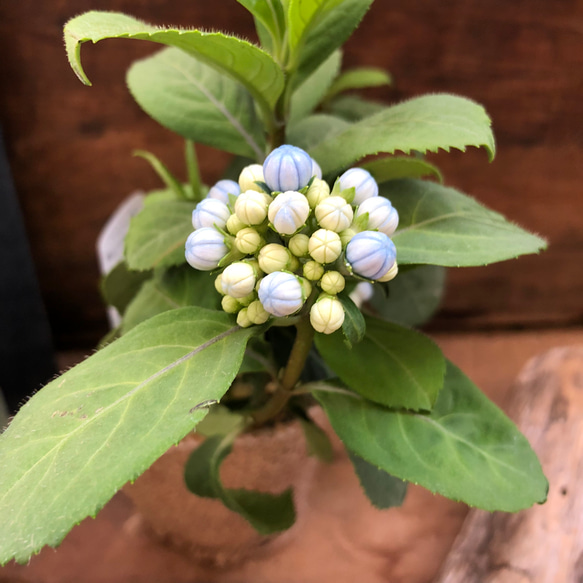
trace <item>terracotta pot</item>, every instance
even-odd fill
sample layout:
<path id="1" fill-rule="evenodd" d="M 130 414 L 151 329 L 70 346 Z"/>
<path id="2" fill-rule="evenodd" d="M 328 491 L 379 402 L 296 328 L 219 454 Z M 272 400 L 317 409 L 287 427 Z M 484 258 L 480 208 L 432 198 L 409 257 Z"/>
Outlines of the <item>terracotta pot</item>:
<path id="1" fill-rule="evenodd" d="M 314 466 L 313 460 L 307 458 L 305 440 L 299 422 L 295 421 L 244 435 L 237 439 L 231 453 L 222 464 L 221 477 L 226 487 L 254 490 L 271 493 L 280 493 L 290 487 L 294 487 L 294 499 L 296 507 L 296 524 L 285 533 L 269 536 L 259 535 L 242 517 L 226 508 L 220 501 L 198 497 L 186 489 L 183 477 L 184 466 L 190 454 L 203 439 L 195 434 L 190 434 L 176 446 L 172 447 L 132 484 L 128 484 L 124 489 L 152 533 L 166 543 L 200 563 L 221 567 L 238 563 L 278 546 L 293 537 L 297 524 L 301 521 L 305 495 Z"/>

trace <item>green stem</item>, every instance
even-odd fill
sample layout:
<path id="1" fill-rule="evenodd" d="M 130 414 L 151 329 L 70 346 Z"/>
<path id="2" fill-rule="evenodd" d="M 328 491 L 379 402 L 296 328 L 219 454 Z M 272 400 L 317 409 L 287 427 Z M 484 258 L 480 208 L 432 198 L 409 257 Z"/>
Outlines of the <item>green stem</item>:
<path id="1" fill-rule="evenodd" d="M 201 183 L 198 162 L 194 143 L 190 140 L 185 140 L 185 154 L 189 185 L 190 183 L 192 194 L 192 198 L 197 201 L 201 201 Z"/>
<path id="2" fill-rule="evenodd" d="M 305 365 L 308 356 L 312 346 L 314 335 L 314 330 L 309 321 L 309 316 L 305 315 L 296 325 L 297 333 L 288 361 L 280 381 L 275 392 L 263 407 L 257 410 L 252 416 L 256 424 L 261 424 L 274 417 L 283 409 L 289 399 L 293 394 L 293 390 L 298 382 Z"/>

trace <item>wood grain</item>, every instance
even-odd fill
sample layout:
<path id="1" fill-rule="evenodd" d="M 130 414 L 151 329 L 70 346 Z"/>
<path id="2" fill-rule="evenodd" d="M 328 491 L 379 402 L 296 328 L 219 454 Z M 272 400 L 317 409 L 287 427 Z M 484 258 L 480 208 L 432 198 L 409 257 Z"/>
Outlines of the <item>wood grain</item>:
<path id="1" fill-rule="evenodd" d="M 377 0 L 346 49 L 345 66 L 364 64 L 389 68 L 396 80 L 395 88 L 373 90 L 371 96 L 392 101 L 435 90 L 464 94 L 484 103 L 493 117 L 499 145 L 498 159 L 490 166 L 483 151 L 435 156 L 449 183 L 465 190 L 522 225 L 549 238 L 551 246 L 547 254 L 480 269 L 453 270 L 443 310 L 433 326 L 435 330 L 577 325 L 583 323 L 583 231 L 580 226 L 583 140 L 583 34 L 579 24 L 583 16 L 583 0 L 517 0 L 513 2 L 468 0 Z M 81 86 L 69 68 L 62 48 L 61 29 L 67 18 L 90 8 L 125 11 L 152 22 L 226 29 L 253 39 L 252 22 L 235 0 L 210 3 L 200 0 L 165 2 L 161 0 L 56 0 L 52 2 L 21 1 L 0 3 L 0 120 L 6 132 L 10 159 L 45 300 L 58 346 L 90 346 L 105 330 L 105 314 L 97 290 L 97 267 L 94 255 L 95 237 L 111 211 L 130 191 L 158 187 L 157 179 L 143 161 L 131 157 L 134 148 L 151 149 L 178 174 L 183 174 L 182 141 L 149 119 L 133 102 L 124 85 L 124 71 L 133 60 L 152 51 L 153 47 L 141 42 L 109 41 L 83 48 L 86 69 L 95 86 Z M 228 158 L 209 148 L 200 148 L 204 179 L 211 182 L 218 178 Z"/>

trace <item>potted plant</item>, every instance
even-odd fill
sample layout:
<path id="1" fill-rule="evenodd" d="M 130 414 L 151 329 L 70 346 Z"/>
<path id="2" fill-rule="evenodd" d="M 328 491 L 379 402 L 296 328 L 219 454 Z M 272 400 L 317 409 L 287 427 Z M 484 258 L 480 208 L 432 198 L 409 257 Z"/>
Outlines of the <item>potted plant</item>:
<path id="1" fill-rule="evenodd" d="M 293 475 L 274 488 L 222 483 L 221 463 L 246 440 L 259 459 L 275 443 L 276 462 L 301 459 L 283 443 L 297 443 L 300 425 L 311 452 L 327 458 L 331 452 L 326 435 L 310 416 L 317 402 L 347 449 L 365 492 L 379 509 L 401 502 L 408 481 L 487 510 L 515 511 L 546 500 L 547 483 L 534 452 L 518 430 L 428 338 L 404 324 L 418 324 L 435 308 L 432 300 L 414 317 L 407 313 L 411 295 L 433 297 L 443 281 L 443 268 L 482 265 L 540 251 L 546 244 L 464 194 L 442 184 L 439 170 L 420 156 L 429 151 L 484 147 L 492 159 L 495 148 L 488 115 L 478 103 L 453 95 L 426 95 L 390 106 L 342 95 L 343 91 L 388 82 L 386 73 L 365 68 L 340 73 L 341 47 L 373 0 L 238 0 L 254 17 L 262 47 L 223 33 L 155 27 L 119 13 L 87 12 L 65 25 L 66 48 L 73 70 L 89 84 L 80 62 L 80 45 L 108 38 L 142 39 L 166 45 L 161 51 L 134 64 L 128 73 L 128 86 L 140 106 L 157 121 L 186 138 L 187 183 L 180 182 L 151 154 L 143 153 L 164 180 L 165 189 L 148 194 L 141 212 L 132 220 L 125 241 L 124 261 L 104 279 L 104 295 L 123 312 L 123 319 L 98 352 L 47 385 L 24 405 L 0 438 L 0 561 L 25 561 L 45 545 L 56 546 L 78 521 L 93 515 L 124 485 L 134 481 L 178 442 L 184 450 L 185 478 L 193 499 L 210 498 L 245 518 L 262 536 L 284 531 L 294 523 Z M 237 155 L 224 180 L 208 188 L 200 182 L 194 141 Z M 285 426 L 292 439 L 280 442 L 276 427 Z"/>

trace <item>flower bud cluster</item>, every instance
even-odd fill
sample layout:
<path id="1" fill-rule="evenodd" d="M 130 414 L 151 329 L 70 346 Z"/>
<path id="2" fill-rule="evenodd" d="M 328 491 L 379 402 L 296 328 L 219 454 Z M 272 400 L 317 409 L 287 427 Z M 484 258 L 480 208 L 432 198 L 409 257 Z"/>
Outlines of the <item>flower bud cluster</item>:
<path id="1" fill-rule="evenodd" d="M 309 310 L 311 324 L 319 332 L 329 334 L 340 328 L 344 321 L 344 308 L 337 296 L 346 290 L 370 288 L 374 281 L 388 281 L 397 275 L 396 250 L 391 238 L 398 225 L 399 216 L 388 199 L 380 196 L 377 183 L 367 171 L 361 168 L 349 169 L 337 179 L 332 189 L 322 178 L 321 168 L 306 152 L 294 146 L 284 145 L 270 152 L 263 165 L 255 164 L 243 168 L 238 181 L 221 180 L 211 188 L 207 197 L 198 204 L 192 215 L 193 232 L 186 241 L 186 258 L 189 264 L 198 270 L 221 270 L 214 285 L 222 297 L 222 307 L 227 313 L 237 314 L 237 323 L 243 327 L 262 324 L 273 318 L 286 318 Z M 349 294 L 359 306 L 371 296 Z M 353 280 L 361 280 L 354 289 Z"/>

